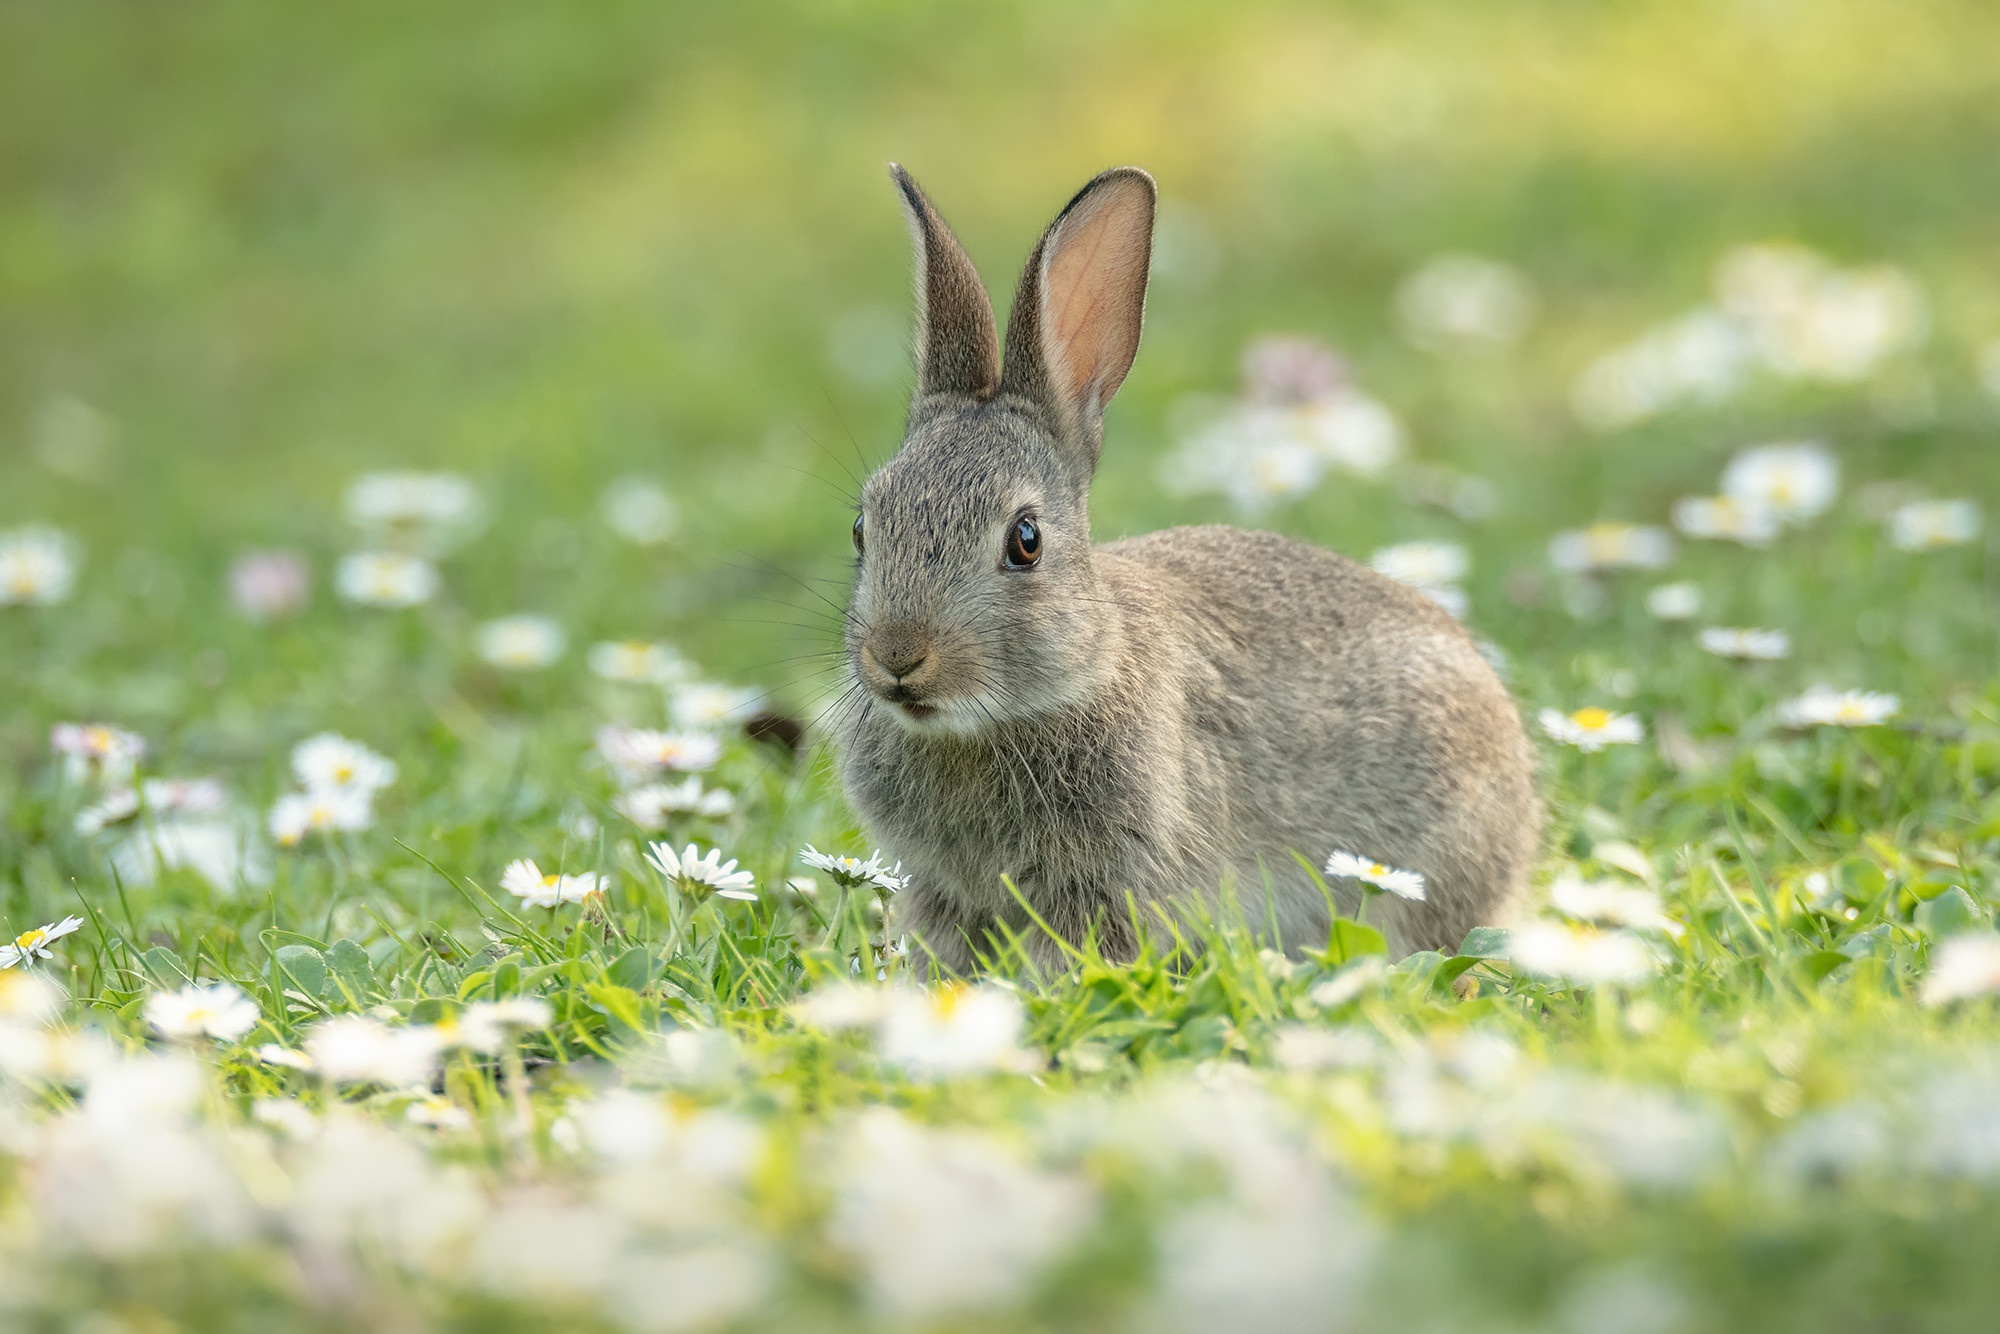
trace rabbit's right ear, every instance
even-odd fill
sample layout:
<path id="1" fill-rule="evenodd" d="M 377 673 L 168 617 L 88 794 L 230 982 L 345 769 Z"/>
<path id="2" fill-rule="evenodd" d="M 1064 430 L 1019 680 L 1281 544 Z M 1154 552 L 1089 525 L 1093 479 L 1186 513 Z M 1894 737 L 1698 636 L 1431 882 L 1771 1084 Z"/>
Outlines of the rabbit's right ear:
<path id="1" fill-rule="evenodd" d="M 971 261 L 933 205 L 902 166 L 891 163 L 890 172 L 905 204 L 915 252 L 917 313 L 914 344 L 918 397 L 943 393 L 983 400 L 995 393 L 1000 381 L 1000 356 L 992 305 Z"/>

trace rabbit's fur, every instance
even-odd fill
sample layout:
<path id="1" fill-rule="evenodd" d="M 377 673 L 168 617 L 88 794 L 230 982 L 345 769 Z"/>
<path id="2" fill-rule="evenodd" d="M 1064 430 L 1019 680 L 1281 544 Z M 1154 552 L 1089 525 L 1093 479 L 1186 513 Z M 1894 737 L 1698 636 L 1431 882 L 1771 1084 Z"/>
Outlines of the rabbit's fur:
<path id="1" fill-rule="evenodd" d="M 1092 547 L 1087 502 L 1107 402 L 1129 368 L 1139 340 L 1155 195 L 1151 178 L 1132 168 L 1095 178 L 1056 218 L 1030 260 L 1012 311 L 1003 362 L 990 306 L 970 261 L 914 181 L 896 167 L 917 250 L 917 383 L 904 447 L 863 488 L 846 650 L 854 687 L 839 725 L 838 766 L 846 792 L 883 847 L 913 877 L 898 906 L 901 926 L 950 969 L 970 969 L 996 921 L 1014 927 L 1045 962 L 1063 957 L 1006 888 L 1004 876 L 1049 927 L 1072 943 L 1092 932 L 1111 958 L 1135 950 L 1128 893 L 1141 910 L 1230 891 L 1253 923 L 1275 923 L 1290 949 L 1325 942 L 1329 906 L 1297 858 L 1318 864 L 1337 848 L 1424 873 L 1425 902 L 1380 898 L 1371 910 L 1397 952 L 1457 946 L 1470 928 L 1500 917 L 1520 892 L 1539 837 L 1531 752 L 1515 705 L 1463 628 L 1429 599 L 1350 560 L 1281 536 L 1217 526 L 1174 529 Z M 1007 569 L 1008 535 L 1023 514 L 1039 525 L 1039 561 Z M 1340 908 L 1354 911 L 1357 886 L 1333 881 Z"/>

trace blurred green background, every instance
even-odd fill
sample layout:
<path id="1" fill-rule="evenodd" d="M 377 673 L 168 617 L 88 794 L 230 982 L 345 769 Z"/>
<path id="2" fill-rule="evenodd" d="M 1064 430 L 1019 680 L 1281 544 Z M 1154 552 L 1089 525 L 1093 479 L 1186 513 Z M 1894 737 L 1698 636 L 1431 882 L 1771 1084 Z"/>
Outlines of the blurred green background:
<path id="1" fill-rule="evenodd" d="M 839 578 L 851 473 L 896 445 L 908 382 L 906 238 L 883 164 L 910 165 L 966 240 L 999 302 L 1041 226 L 1095 170 L 1132 161 L 1155 173 L 1164 237 L 1140 362 L 1113 409 L 1096 506 L 1104 535 L 1223 515 L 1216 501 L 1168 497 L 1156 479 L 1170 404 L 1189 391 L 1230 392 L 1244 340 L 1266 330 L 1331 339 L 1410 428 L 1415 455 L 1495 477 L 1503 505 L 1482 542 L 1532 560 L 1550 527 L 1603 514 L 1660 520 L 1672 495 L 1703 489 L 1728 451 L 1763 434 L 1831 430 L 1854 476 L 1901 474 L 1961 493 L 1992 477 L 1993 404 L 1973 388 L 1975 348 L 2000 331 L 2000 9 L 1978 0 L 1634 0 L 1634 3 L 603 3 L 583 7 L 498 1 L 334 5 L 9 0 L 0 6 L 0 526 L 52 521 L 81 535 L 88 581 L 113 579 L 159 620 L 220 603 L 220 570 L 244 544 L 294 542 L 320 560 L 353 544 L 338 513 L 344 483 L 358 470 L 432 465 L 462 469 L 479 481 L 497 516 L 446 575 L 469 615 L 556 610 L 582 635 L 672 634 L 716 669 L 765 678 L 805 633 L 745 610 L 795 576 Z M 1920 380 L 1832 398 L 1756 397 L 1732 405 L 1725 429 L 1683 419 L 1603 438 L 1577 426 L 1566 397 L 1590 358 L 1701 299 L 1727 246 L 1788 237 L 1843 262 L 1893 261 L 1924 286 L 1933 327 Z M 1535 282 L 1543 317 L 1505 354 L 1448 363 L 1393 335 L 1395 285 L 1426 257 L 1471 249 L 1515 264 Z M 1446 519 L 1375 503 L 1370 487 L 1337 483 L 1265 520 L 1361 555 L 1384 541 L 1454 531 Z M 596 539 L 596 498 L 613 476 L 662 480 L 683 503 L 682 536 L 667 551 L 638 553 Z M 41 449 L 55 403 L 80 399 L 106 415 L 104 446 L 88 458 Z M 1517 650 L 1539 633 L 1531 622 L 1496 632 Z"/>

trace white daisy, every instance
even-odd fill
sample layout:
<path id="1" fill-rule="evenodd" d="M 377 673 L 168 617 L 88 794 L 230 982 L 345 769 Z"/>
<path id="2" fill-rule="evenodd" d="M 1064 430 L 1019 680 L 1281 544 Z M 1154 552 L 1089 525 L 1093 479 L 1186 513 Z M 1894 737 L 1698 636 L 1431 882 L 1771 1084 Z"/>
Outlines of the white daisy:
<path id="1" fill-rule="evenodd" d="M 561 627 L 550 618 L 524 614 L 497 619 L 486 623 L 478 629 L 477 650 L 480 657 L 491 665 L 509 670 L 533 670 L 548 666 L 560 657 L 566 645 L 566 637 Z"/>
<path id="2" fill-rule="evenodd" d="M 1532 287 L 1516 268 L 1494 260 L 1469 254 L 1443 254 L 1428 261 L 1400 284 L 1394 301 L 1404 337 L 1414 345 L 1436 353 L 1471 344 L 1504 345 L 1518 341 L 1534 317 L 1536 302 Z"/>
<path id="3" fill-rule="evenodd" d="M 948 1078 L 997 1071 L 1022 1071 L 1033 1068 L 1036 1058 L 1018 1044 L 1026 1018 L 1020 1001 L 1013 993 L 996 986 L 950 983 L 926 990 L 895 987 L 884 992 L 885 1007 L 876 1032 L 877 1049 L 884 1060 L 919 1078 Z"/>
<path id="4" fill-rule="evenodd" d="M 443 1045 L 438 1034 L 429 1027 L 393 1028 L 372 1017 L 351 1015 L 332 1018 L 315 1026 L 305 1038 L 304 1067 L 335 1083 L 375 1083 L 397 1088 L 428 1087 Z M 284 1058 L 270 1063 L 299 1066 L 295 1054 L 276 1050 Z M 268 1059 L 260 1047 L 260 1059 Z"/>
<path id="5" fill-rule="evenodd" d="M 2000 935 L 1987 931 L 1972 931 L 1951 936 L 1936 948 L 1931 968 L 1922 985 L 1921 998 L 1926 1004 L 1936 1005 L 2000 993 Z"/>
<path id="6" fill-rule="evenodd" d="M 1658 960 L 1641 936 L 1622 929 L 1602 930 L 1537 920 L 1512 931 L 1509 941 L 1510 964 L 1523 973 L 1560 979 L 1580 986 L 1637 981 L 1657 972 Z"/>
<path id="7" fill-rule="evenodd" d="M 94 778 L 110 783 L 122 783 L 128 780 L 146 749 L 146 742 L 138 734 L 103 724 L 60 723 L 51 729 L 51 749 L 63 757 L 65 778 L 72 783 Z"/>
<path id="8" fill-rule="evenodd" d="M 721 741 L 706 734 L 608 726 L 599 730 L 595 746 L 602 759 L 625 783 L 634 783 L 660 770 L 701 771 L 713 767 L 721 755 Z"/>
<path id="9" fill-rule="evenodd" d="M 1325 871 L 1333 877 L 1354 879 L 1412 901 L 1424 901 L 1426 892 L 1424 877 L 1418 872 L 1392 868 L 1381 863 L 1346 851 L 1334 851 L 1325 864 Z"/>
<path id="10" fill-rule="evenodd" d="M 1677 937 L 1685 932 L 1682 925 L 1666 916 L 1659 895 L 1650 890 L 1604 880 L 1587 881 L 1572 875 L 1560 878 L 1549 887 L 1549 902 L 1556 911 L 1577 921 L 1642 930 L 1657 930 Z"/>
<path id="11" fill-rule="evenodd" d="M 444 1096 L 428 1094 L 410 1102 L 405 1112 L 405 1120 L 410 1124 L 443 1132 L 462 1130 L 472 1126 L 472 1117 L 470 1113 Z"/>
<path id="12" fill-rule="evenodd" d="M 564 903 L 580 903 L 590 896 L 608 888 L 608 879 L 593 873 L 571 875 L 563 874 L 543 874 L 533 860 L 521 859 L 512 862 L 506 867 L 500 881 L 500 887 L 523 901 L 526 906 L 552 909 Z"/>
<path id="13" fill-rule="evenodd" d="M 1853 690 L 1839 691 L 1824 685 L 1813 685 L 1797 697 L 1780 705 L 1777 716 L 1782 724 L 1789 727 L 1824 725 L 1851 727 L 1875 726 L 1884 723 L 1899 711 L 1901 700 L 1894 694 Z"/>
<path id="14" fill-rule="evenodd" d="M 657 484 L 643 477 L 629 476 L 616 479 L 604 493 L 600 501 L 600 511 L 608 525 L 620 536 L 638 545 L 656 545 L 669 539 L 678 528 L 678 508 L 666 491 Z"/>
<path id="15" fill-rule="evenodd" d="M 73 587 L 76 570 L 75 543 L 60 531 L 44 527 L 27 527 L 0 532 L 0 606 L 51 605 L 65 601 Z"/>
<path id="16" fill-rule="evenodd" d="M 673 692 L 672 713 L 675 726 L 692 730 L 715 729 L 740 722 L 755 713 L 763 692 L 757 690 L 709 683 L 697 683 L 679 687 Z"/>
<path id="17" fill-rule="evenodd" d="M 1550 561 L 1560 570 L 1586 572 L 1634 568 L 1660 568 L 1672 561 L 1674 548 L 1670 534 L 1658 527 L 1616 522 L 1601 522 L 1584 529 L 1560 532 L 1549 542 Z"/>
<path id="18" fill-rule="evenodd" d="M 1465 578 L 1471 564 L 1466 548 L 1461 544 L 1449 542 L 1416 541 L 1378 549 L 1368 560 L 1373 569 L 1398 582 L 1423 588 L 1454 584 Z"/>
<path id="19" fill-rule="evenodd" d="M 480 508 L 478 494 L 468 479 L 453 473 L 387 472 L 360 475 L 350 486 L 346 499 L 347 518 L 356 526 L 368 530 L 422 528 L 442 530 L 467 529 L 476 524 Z"/>
<path id="20" fill-rule="evenodd" d="M 358 742 L 330 732 L 316 735 L 298 743 L 291 753 L 292 769 L 297 780 L 308 792 L 321 793 L 353 792 L 371 795 L 395 782 L 398 772 L 395 763 Z"/>
<path id="21" fill-rule="evenodd" d="M 703 856 L 695 844 L 690 843 L 679 854 L 667 843 L 652 842 L 646 859 L 669 880 L 678 883 L 683 890 L 701 898 L 713 893 L 719 897 L 749 901 L 757 899 L 754 876 L 748 870 L 739 870 L 734 858 L 725 862 L 719 849 L 712 849 Z"/>
<path id="22" fill-rule="evenodd" d="M 515 996 L 496 1001 L 477 1002 L 455 1015 L 448 1015 L 433 1027 L 438 1040 L 446 1048 L 465 1048 L 488 1053 L 500 1051 L 518 1031 L 548 1027 L 553 1020 L 553 1009 L 545 999 L 531 996 Z"/>
<path id="23" fill-rule="evenodd" d="M 231 599 L 240 613 L 253 620 L 268 621 L 295 613 L 304 607 L 310 597 L 310 574 L 305 558 L 297 552 L 286 550 L 247 551 L 233 562 L 227 575 Z"/>
<path id="24" fill-rule="evenodd" d="M 350 790 L 283 794 L 273 805 L 268 822 L 271 835 L 280 846 L 290 847 L 299 844 L 307 834 L 365 830 L 373 824 L 372 802 L 368 792 Z"/>
<path id="25" fill-rule="evenodd" d="M 1900 505 L 1889 516 L 1888 525 L 1890 540 L 1897 548 L 1908 551 L 1921 551 L 1945 546 L 1966 544 L 1977 539 L 1982 531 L 1982 516 L 1977 502 L 1969 499 L 1917 500 Z"/>
<path id="26" fill-rule="evenodd" d="M 1783 523 L 1797 524 L 1818 516 L 1831 506 L 1839 489 L 1839 464 L 1825 444 L 1815 441 L 1795 441 L 1762 445 L 1743 449 L 1730 461 L 1721 478 L 1722 493 L 1748 510 L 1760 511 Z"/>
<path id="27" fill-rule="evenodd" d="M 1545 732 L 1556 741 L 1591 753 L 1613 744 L 1634 744 L 1643 739 L 1644 731 L 1642 722 L 1634 715 L 1616 713 L 1597 706 L 1587 706 L 1567 715 L 1553 708 L 1540 711 L 1539 720 Z"/>
<path id="28" fill-rule="evenodd" d="M 109 793 L 104 799 L 85 808 L 78 813 L 74 823 L 75 833 L 85 837 L 94 836 L 108 827 L 134 818 L 140 811 L 140 797 L 136 789 L 122 788 Z"/>
<path id="29" fill-rule="evenodd" d="M 901 873 L 900 862 L 893 869 L 885 866 L 880 850 L 875 850 L 867 860 L 821 852 L 808 843 L 800 855 L 801 862 L 832 877 L 837 884 L 846 888 L 868 888 L 887 893 L 898 893 L 907 887 L 910 877 Z"/>
<path id="30" fill-rule="evenodd" d="M 643 830 L 655 831 L 665 827 L 671 815 L 684 814 L 715 818 L 727 815 L 734 809 L 735 801 L 731 793 L 719 789 L 707 790 L 695 776 L 676 784 L 653 783 L 636 787 L 619 795 L 612 803 L 613 809 Z"/>
<path id="31" fill-rule="evenodd" d="M 1646 610 L 1656 619 L 1674 621 L 1691 619 L 1699 613 L 1702 601 L 1700 585 L 1689 582 L 1676 582 L 1657 586 L 1647 593 Z"/>
<path id="32" fill-rule="evenodd" d="M 205 1036 L 228 1042 L 238 1041 L 260 1021 L 258 1005 L 235 986 L 226 982 L 208 985 L 189 985 L 176 991 L 157 993 L 147 999 L 144 1012 L 147 1020 L 162 1036 L 175 1039 L 191 1039 Z"/>
<path id="33" fill-rule="evenodd" d="M 1777 514 L 1760 507 L 1727 495 L 1714 497 L 1698 496 L 1684 497 L 1676 501 L 1672 509 L 1672 521 L 1675 528 L 1688 536 L 1703 539 L 1734 541 L 1748 546 L 1763 546 L 1774 540 L 1780 530 Z"/>
<path id="34" fill-rule="evenodd" d="M 1779 660 L 1790 656 L 1791 646 L 1788 634 L 1782 630 L 1724 627 L 1706 627 L 1699 632 L 1698 642 L 1705 651 L 1718 656 L 1742 660 Z"/>
<path id="35" fill-rule="evenodd" d="M 427 560 L 400 552 L 355 552 L 341 559 L 335 571 L 335 590 L 343 600 L 358 605 L 388 608 L 406 608 L 422 604 L 435 596 L 441 584 L 436 567 Z"/>
<path id="36" fill-rule="evenodd" d="M 663 685 L 686 679 L 692 672 L 687 662 L 669 644 L 635 641 L 595 643 L 588 653 L 588 666 L 594 674 L 605 680 L 628 684 Z"/>
<path id="37" fill-rule="evenodd" d="M 77 931 L 83 923 L 83 918 L 71 915 L 58 922 L 23 932 L 11 942 L 0 946 L 0 969 L 11 968 L 18 964 L 32 965 L 36 960 L 54 957 L 46 947 L 50 942 Z"/>

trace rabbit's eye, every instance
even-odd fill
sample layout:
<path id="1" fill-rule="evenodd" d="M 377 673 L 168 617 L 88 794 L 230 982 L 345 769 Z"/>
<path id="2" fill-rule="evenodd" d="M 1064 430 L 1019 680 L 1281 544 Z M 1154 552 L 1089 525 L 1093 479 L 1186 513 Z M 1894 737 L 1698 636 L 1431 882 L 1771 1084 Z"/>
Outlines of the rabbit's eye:
<path id="1" fill-rule="evenodd" d="M 1009 530 L 1006 547 L 1005 560 L 1008 568 L 1025 569 L 1035 564 L 1041 553 L 1042 542 L 1039 527 L 1033 518 L 1023 517 L 1016 521 Z"/>
<path id="2" fill-rule="evenodd" d="M 855 551 L 859 554 L 863 552 L 864 546 L 864 525 L 862 516 L 857 514 L 852 527 L 852 540 Z"/>

